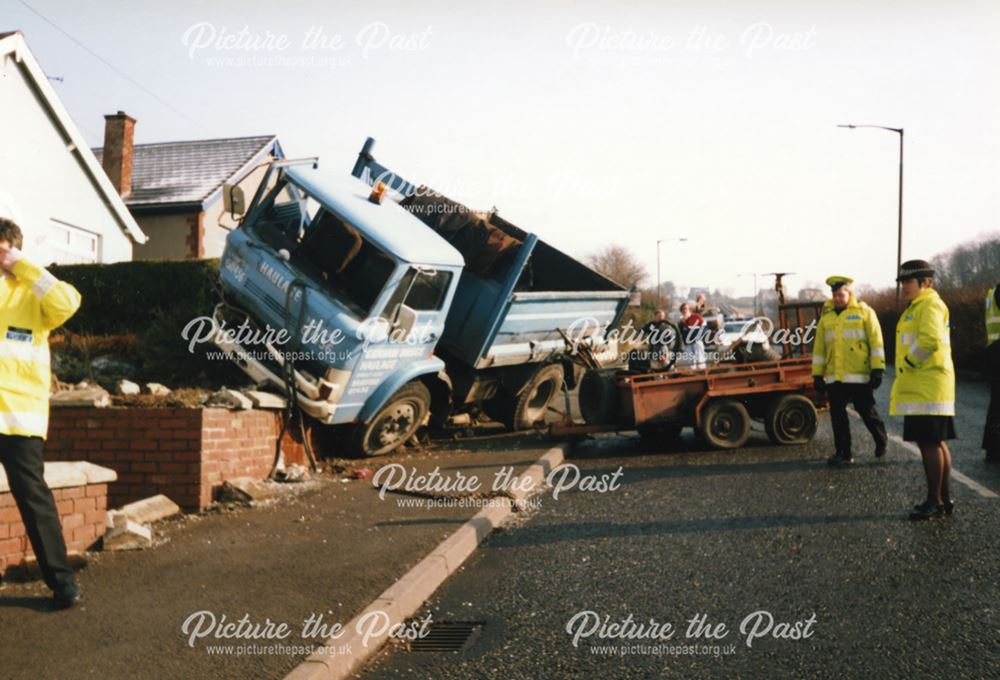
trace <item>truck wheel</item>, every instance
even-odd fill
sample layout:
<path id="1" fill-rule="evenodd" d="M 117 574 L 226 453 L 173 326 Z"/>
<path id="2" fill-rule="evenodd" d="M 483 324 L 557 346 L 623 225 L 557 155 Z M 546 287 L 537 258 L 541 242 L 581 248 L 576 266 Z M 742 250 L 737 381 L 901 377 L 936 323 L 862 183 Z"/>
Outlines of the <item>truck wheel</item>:
<path id="1" fill-rule="evenodd" d="M 506 411 L 502 420 L 511 430 L 522 430 L 531 429 L 536 422 L 542 421 L 547 414 L 549 404 L 557 397 L 563 385 L 564 373 L 562 366 L 558 364 L 551 364 L 543 367 L 532 375 L 518 395 L 501 394 L 500 398 L 504 400 L 503 408 Z"/>
<path id="2" fill-rule="evenodd" d="M 405 385 L 395 393 L 367 424 L 361 424 L 355 429 L 351 450 L 362 452 L 366 456 L 380 456 L 390 453 L 411 438 L 423 423 L 429 411 L 431 396 L 426 386 L 419 382 L 412 382 Z"/>
<path id="3" fill-rule="evenodd" d="M 809 442 L 813 437 L 817 428 L 817 414 L 814 404 L 807 398 L 798 394 L 785 394 L 770 401 L 764 421 L 766 433 L 773 442 L 780 445 L 801 444 Z"/>
<path id="4" fill-rule="evenodd" d="M 589 370 L 581 381 L 578 393 L 578 401 L 581 415 L 586 423 L 590 425 L 599 425 L 614 424 L 617 420 L 619 412 L 619 393 L 613 377 L 620 371 L 614 368 Z"/>
<path id="5" fill-rule="evenodd" d="M 702 415 L 700 434 L 712 447 L 722 449 L 731 449 L 738 448 L 744 445 L 749 435 L 750 429 L 750 416 L 745 406 L 740 402 L 729 399 L 721 399 L 709 403 Z"/>

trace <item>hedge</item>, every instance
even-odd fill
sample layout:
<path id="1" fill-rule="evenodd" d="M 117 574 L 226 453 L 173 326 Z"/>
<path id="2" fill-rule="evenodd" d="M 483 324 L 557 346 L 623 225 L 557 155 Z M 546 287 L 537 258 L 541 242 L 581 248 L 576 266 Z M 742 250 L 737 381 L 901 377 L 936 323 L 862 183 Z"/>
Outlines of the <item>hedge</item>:
<path id="1" fill-rule="evenodd" d="M 216 348 L 202 345 L 196 353 L 190 353 L 181 333 L 191 319 L 210 314 L 220 295 L 216 290 L 219 260 L 213 259 L 184 261 L 139 261 L 100 265 L 53 265 L 49 269 L 58 278 L 74 285 L 82 295 L 81 309 L 63 326 L 70 333 L 87 336 L 138 336 L 139 344 L 136 356 L 139 372 L 137 379 L 163 382 L 173 386 L 206 386 L 240 379 L 242 374 L 228 362 L 208 361 L 203 350 Z"/>

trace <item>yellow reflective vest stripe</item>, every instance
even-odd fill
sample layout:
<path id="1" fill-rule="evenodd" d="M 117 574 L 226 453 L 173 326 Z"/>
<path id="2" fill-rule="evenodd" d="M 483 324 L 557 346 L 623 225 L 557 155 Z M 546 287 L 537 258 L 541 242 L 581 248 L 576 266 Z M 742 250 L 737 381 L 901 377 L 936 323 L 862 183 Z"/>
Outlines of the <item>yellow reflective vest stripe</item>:
<path id="1" fill-rule="evenodd" d="M 871 369 L 885 369 L 885 355 L 882 331 L 876 314 L 866 303 L 857 300 L 852 293 L 845 309 L 837 314 L 831 299 L 825 303 L 817 326 L 813 352 L 812 376 L 823 376 L 827 382 L 868 383 Z"/>
<path id="2" fill-rule="evenodd" d="M 890 397 L 890 415 L 955 415 L 955 375 L 950 342 L 950 317 L 948 308 L 935 290 L 926 287 L 910 304 L 901 316 L 896 329 L 896 375 Z"/>
<path id="3" fill-rule="evenodd" d="M 62 324 L 76 312 L 81 302 L 80 294 L 72 285 L 59 281 L 48 271 L 23 258 L 14 265 L 12 273 L 0 275 L 0 370 L 0 434 L 45 437 L 47 433 L 51 373 L 48 340 L 49 332 Z"/>
<path id="4" fill-rule="evenodd" d="M 986 291 L 985 306 L 985 322 L 987 337 L 987 346 L 1000 339 L 1000 306 L 997 305 L 993 289 Z"/>

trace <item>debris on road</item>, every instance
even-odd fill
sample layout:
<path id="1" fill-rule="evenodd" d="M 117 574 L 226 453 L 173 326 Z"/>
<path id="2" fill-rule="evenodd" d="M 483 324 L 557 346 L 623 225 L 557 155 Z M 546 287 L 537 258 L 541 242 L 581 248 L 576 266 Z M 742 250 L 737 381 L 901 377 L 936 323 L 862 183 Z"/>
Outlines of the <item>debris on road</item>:
<path id="1" fill-rule="evenodd" d="M 305 466 L 298 464 L 294 464 L 275 472 L 275 480 L 284 483 L 295 483 L 307 481 L 310 477 L 308 470 Z"/>
<path id="2" fill-rule="evenodd" d="M 103 549 L 112 551 L 148 549 L 152 544 L 152 532 L 150 528 L 133 521 L 121 512 L 108 513 L 108 519 L 111 524 L 104 536 L 103 543 Z"/>
<path id="3" fill-rule="evenodd" d="M 276 491 L 266 482 L 250 477 L 239 477 L 230 479 L 224 481 L 218 493 L 218 501 L 223 502 L 234 502 L 248 505 L 273 498 Z"/>
<path id="4" fill-rule="evenodd" d="M 114 512 L 121 513 L 131 520 L 139 524 L 147 524 L 182 513 L 180 507 L 163 494 L 159 494 L 126 505 Z"/>

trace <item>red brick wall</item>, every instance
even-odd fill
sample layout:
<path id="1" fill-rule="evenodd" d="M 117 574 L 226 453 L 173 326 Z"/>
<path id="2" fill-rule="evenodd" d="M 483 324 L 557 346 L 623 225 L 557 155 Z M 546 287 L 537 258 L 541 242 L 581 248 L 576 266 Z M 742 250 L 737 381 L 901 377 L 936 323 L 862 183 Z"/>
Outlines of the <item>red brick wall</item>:
<path id="1" fill-rule="evenodd" d="M 70 552 L 81 552 L 88 549 L 104 534 L 107 508 L 107 484 L 92 484 L 92 485 L 54 489 L 53 493 L 59 513 L 65 539 Z M 4 574 L 9 567 L 21 564 L 25 558 L 33 554 L 23 523 L 13 497 L 8 491 L 0 494 L 0 575 Z"/>
<path id="2" fill-rule="evenodd" d="M 211 503 L 215 492 L 225 479 L 238 476 L 265 477 L 271 466 L 283 414 L 273 411 L 231 411 L 224 409 L 167 408 L 52 408 L 45 458 L 49 461 L 86 460 L 115 470 L 119 479 L 110 485 L 108 502 L 112 508 L 162 492 L 186 511 L 199 511 Z M 304 449 L 295 439 L 299 428 L 293 427 L 285 436 L 283 447 L 286 463 L 305 462 Z"/>

